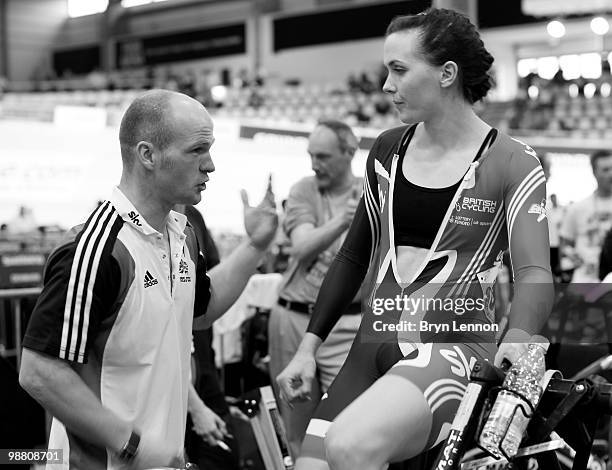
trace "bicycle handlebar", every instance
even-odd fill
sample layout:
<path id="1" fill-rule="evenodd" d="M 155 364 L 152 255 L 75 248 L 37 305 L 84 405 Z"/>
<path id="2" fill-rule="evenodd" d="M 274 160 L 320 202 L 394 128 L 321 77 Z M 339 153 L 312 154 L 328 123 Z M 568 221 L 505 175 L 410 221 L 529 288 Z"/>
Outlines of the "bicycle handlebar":
<path id="1" fill-rule="evenodd" d="M 432 469 L 437 470 L 455 470 L 459 468 L 460 462 L 467 448 L 476 438 L 475 434 L 479 428 L 479 421 L 482 417 L 483 406 L 490 390 L 494 387 L 502 385 L 506 372 L 484 361 L 478 361 L 473 368 L 468 386 L 452 424 L 450 433 L 444 444 Z M 581 379 L 577 381 L 557 378 L 552 378 L 544 392 L 539 407 L 546 403 L 558 404 L 572 392 L 584 393 L 577 406 L 589 408 L 602 415 L 612 415 L 612 384 L 602 380 Z"/>

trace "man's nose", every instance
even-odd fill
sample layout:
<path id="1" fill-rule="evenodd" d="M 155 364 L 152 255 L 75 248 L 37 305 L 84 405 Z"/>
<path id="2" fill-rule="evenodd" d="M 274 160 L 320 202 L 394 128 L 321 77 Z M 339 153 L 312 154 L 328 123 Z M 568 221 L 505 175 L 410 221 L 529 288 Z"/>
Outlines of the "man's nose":
<path id="1" fill-rule="evenodd" d="M 215 166 L 213 161 L 209 154 L 203 160 L 200 166 L 200 170 L 203 172 L 210 173 L 215 171 Z"/>
<path id="2" fill-rule="evenodd" d="M 382 88 L 383 92 L 391 94 L 395 92 L 396 90 L 390 79 L 390 75 L 388 74 L 386 78 Z"/>

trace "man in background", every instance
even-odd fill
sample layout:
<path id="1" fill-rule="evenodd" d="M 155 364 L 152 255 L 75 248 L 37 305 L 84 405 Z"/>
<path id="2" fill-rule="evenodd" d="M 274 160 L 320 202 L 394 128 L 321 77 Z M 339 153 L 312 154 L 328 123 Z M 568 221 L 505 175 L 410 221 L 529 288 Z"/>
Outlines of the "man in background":
<path id="1" fill-rule="evenodd" d="M 612 152 L 608 150 L 601 150 L 595 152 L 590 158 L 592 170 L 597 183 L 596 191 L 584 199 L 573 204 L 568 208 L 561 228 L 560 235 L 561 256 L 570 260 L 574 268 L 572 283 L 599 283 L 599 257 L 605 236 L 612 226 Z"/>
<path id="2" fill-rule="evenodd" d="M 329 267 L 341 245 L 353 218 L 364 181 L 353 174 L 351 167 L 353 157 L 358 147 L 358 140 L 348 125 L 338 120 L 325 120 L 319 122 L 309 137 L 308 147 L 314 175 L 303 178 L 292 186 L 287 202 L 283 227 L 290 241 L 290 260 L 282 282 L 277 305 L 270 311 L 269 330 L 270 375 L 276 388 L 275 378 L 281 372 L 294 356 L 305 332 L 319 289 Z M 290 408 L 284 400 L 280 400 L 281 411 L 293 457 L 297 457 L 309 420 L 321 397 L 336 376 L 345 360 L 360 323 L 361 297 L 358 293 L 353 303 L 321 348 L 317 357 L 316 375 L 310 400 Z"/>

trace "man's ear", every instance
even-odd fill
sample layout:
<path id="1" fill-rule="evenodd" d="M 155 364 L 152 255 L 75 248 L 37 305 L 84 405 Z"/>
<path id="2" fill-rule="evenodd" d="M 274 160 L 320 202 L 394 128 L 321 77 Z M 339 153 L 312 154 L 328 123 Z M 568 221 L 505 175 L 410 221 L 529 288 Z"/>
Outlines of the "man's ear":
<path id="1" fill-rule="evenodd" d="M 143 167 L 149 170 L 154 170 L 154 147 L 152 143 L 145 141 L 141 141 L 136 144 L 136 157 L 140 163 Z"/>
<path id="2" fill-rule="evenodd" d="M 458 73 L 458 65 L 453 61 L 448 61 L 443 64 L 441 68 L 440 83 L 443 88 L 447 88 L 457 81 Z"/>

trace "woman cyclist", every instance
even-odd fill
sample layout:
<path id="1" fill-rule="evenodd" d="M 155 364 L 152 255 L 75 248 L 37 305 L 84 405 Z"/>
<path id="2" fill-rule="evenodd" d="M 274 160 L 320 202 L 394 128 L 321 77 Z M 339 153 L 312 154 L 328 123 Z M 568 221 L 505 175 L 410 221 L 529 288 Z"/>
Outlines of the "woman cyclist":
<path id="1" fill-rule="evenodd" d="M 445 438 L 469 377 L 470 368 L 477 359 L 487 359 L 499 366 L 504 358 L 512 362 L 526 349 L 528 338 L 539 331 L 550 311 L 553 297 L 545 206 L 545 177 L 534 150 L 492 128 L 475 114 L 472 104 L 484 97 L 492 85 L 489 70 L 493 60 L 470 21 L 461 14 L 446 9 L 430 9 L 418 15 L 396 17 L 388 26 L 384 46 L 384 63 L 389 73 L 382 90 L 391 96 L 404 126 L 386 131 L 375 141 L 367 160 L 364 194 L 343 246 L 325 278 L 306 334 L 294 359 L 277 378 L 284 400 L 306 400 L 315 368 L 314 354 L 359 287 L 370 264 L 376 268 L 376 280 L 361 327 L 345 364 L 310 422 L 295 470 L 378 470 L 423 453 Z M 497 347 L 495 333 L 493 287 L 502 254 L 509 247 L 516 291 L 509 315 L 509 329 Z"/>

